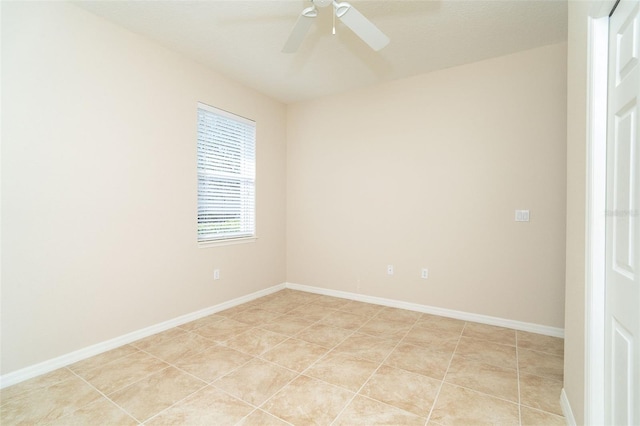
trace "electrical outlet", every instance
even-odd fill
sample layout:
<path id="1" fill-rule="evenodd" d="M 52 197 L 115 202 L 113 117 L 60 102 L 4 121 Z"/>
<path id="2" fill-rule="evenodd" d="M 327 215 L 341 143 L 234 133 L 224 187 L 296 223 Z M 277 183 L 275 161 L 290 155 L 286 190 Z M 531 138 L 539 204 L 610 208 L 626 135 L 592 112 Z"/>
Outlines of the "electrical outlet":
<path id="1" fill-rule="evenodd" d="M 219 280 L 220 278 L 220 271 L 219 269 L 215 269 L 214 272 L 213 276 L 214 280 Z"/>
<path id="2" fill-rule="evenodd" d="M 389 275 L 393 275 L 394 273 L 394 266 L 392 265 L 388 265 L 387 268 L 387 274 Z"/>
<path id="3" fill-rule="evenodd" d="M 421 278 L 424 279 L 428 279 L 428 270 L 427 268 L 423 268 L 421 271 Z"/>

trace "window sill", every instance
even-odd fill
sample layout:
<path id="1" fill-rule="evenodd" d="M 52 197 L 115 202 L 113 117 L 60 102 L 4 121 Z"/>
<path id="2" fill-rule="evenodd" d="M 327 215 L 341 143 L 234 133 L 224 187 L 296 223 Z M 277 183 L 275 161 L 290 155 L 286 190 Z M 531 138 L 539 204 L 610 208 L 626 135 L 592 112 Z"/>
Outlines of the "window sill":
<path id="1" fill-rule="evenodd" d="M 252 243 L 256 242 L 258 238 L 254 236 L 255 237 L 248 237 L 228 239 L 214 240 L 208 241 L 198 242 L 198 248 L 205 248 L 222 246 L 239 244 Z"/>

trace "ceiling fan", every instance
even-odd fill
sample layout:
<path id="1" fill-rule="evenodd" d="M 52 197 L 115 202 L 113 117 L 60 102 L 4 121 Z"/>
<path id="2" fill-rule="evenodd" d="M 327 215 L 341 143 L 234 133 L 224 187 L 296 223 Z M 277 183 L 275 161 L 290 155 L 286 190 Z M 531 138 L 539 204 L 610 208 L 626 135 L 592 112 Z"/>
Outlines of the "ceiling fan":
<path id="1" fill-rule="evenodd" d="M 318 15 L 318 8 L 333 6 L 335 17 L 337 17 L 358 36 L 374 50 L 378 51 L 385 47 L 390 41 L 388 37 L 369 20 L 350 4 L 346 2 L 339 2 L 335 0 L 310 0 L 313 5 L 304 9 L 295 24 L 282 50 L 283 53 L 292 53 L 296 52 L 304 39 L 314 20 Z"/>

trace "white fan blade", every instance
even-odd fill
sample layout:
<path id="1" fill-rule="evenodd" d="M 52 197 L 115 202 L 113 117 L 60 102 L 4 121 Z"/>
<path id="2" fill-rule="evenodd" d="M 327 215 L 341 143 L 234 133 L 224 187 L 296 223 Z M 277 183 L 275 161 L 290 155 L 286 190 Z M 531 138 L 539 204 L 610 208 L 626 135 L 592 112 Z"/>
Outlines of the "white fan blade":
<path id="1" fill-rule="evenodd" d="M 375 51 L 379 51 L 389 43 L 390 39 L 369 20 L 360 13 L 360 12 L 347 2 L 335 3 L 336 11 L 336 16 L 348 27 Z"/>
<path id="2" fill-rule="evenodd" d="M 296 52 L 304 39 L 312 24 L 314 19 L 317 15 L 317 11 L 314 6 L 304 9 L 298 18 L 282 50 L 283 53 L 292 53 Z"/>

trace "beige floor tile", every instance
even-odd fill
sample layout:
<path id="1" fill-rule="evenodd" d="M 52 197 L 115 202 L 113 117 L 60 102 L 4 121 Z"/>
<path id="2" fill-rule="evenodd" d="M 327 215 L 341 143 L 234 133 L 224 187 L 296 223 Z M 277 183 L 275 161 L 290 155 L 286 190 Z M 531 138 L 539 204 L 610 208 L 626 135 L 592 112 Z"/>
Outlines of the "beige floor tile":
<path id="1" fill-rule="evenodd" d="M 297 303 L 302 304 L 310 303 L 317 299 L 320 295 L 312 293 L 302 291 L 294 290 L 290 290 L 292 299 L 296 301 Z"/>
<path id="2" fill-rule="evenodd" d="M 289 289 L 285 289 L 278 293 L 278 296 L 281 296 L 280 299 L 285 300 L 299 304 L 306 304 L 311 302 L 317 299 L 320 295 L 312 293 L 296 290 Z"/>
<path id="3" fill-rule="evenodd" d="M 376 318 L 381 319 L 392 321 L 403 322 L 412 325 L 420 318 L 422 314 L 418 312 L 408 310 L 389 307 L 384 307 L 376 316 Z"/>
<path id="4" fill-rule="evenodd" d="M 260 405 L 279 390 L 298 374 L 284 368 L 259 359 L 255 359 L 227 375 L 219 379 L 213 383 L 215 386 L 255 406 Z"/>
<path id="5" fill-rule="evenodd" d="M 327 348 L 297 339 L 290 338 L 261 356 L 264 359 L 295 371 L 301 372 L 327 353 Z"/>
<path id="6" fill-rule="evenodd" d="M 231 317 L 234 320 L 255 326 L 261 325 L 270 321 L 282 315 L 276 312 L 266 310 L 257 308 L 249 308 Z"/>
<path id="7" fill-rule="evenodd" d="M 377 363 L 337 353 L 331 353 L 322 359 L 305 371 L 305 375 L 322 380 L 331 384 L 337 385 L 354 392 L 358 391 L 380 364 Z"/>
<path id="8" fill-rule="evenodd" d="M 352 398 L 354 394 L 342 388 L 330 385 L 306 376 L 300 376 L 277 393 L 260 408 L 295 425 L 329 425 L 337 416 Z"/>
<path id="9" fill-rule="evenodd" d="M 128 356 L 120 358 L 102 366 L 88 371 L 81 376 L 100 391 L 108 395 L 133 383 L 145 377 L 155 373 L 167 367 L 167 364 L 150 355 L 143 352 L 137 352 Z"/>
<path id="10" fill-rule="evenodd" d="M 563 381 L 531 375 L 520 373 L 520 400 L 521 404 L 559 415 L 563 415 L 560 404 L 560 397 Z"/>
<path id="11" fill-rule="evenodd" d="M 98 425 L 107 425 L 130 426 L 138 425 L 139 423 L 120 408 L 106 398 L 102 398 L 78 410 L 67 416 L 58 419 L 50 423 L 47 423 L 47 426 L 75 426 Z"/>
<path id="12" fill-rule="evenodd" d="M 356 333 L 349 337 L 340 344 L 334 348 L 334 351 L 348 355 L 380 363 L 389 355 L 396 345 L 396 342 L 362 334 Z"/>
<path id="13" fill-rule="evenodd" d="M 301 306 L 288 312 L 288 314 L 304 318 L 311 321 L 315 322 L 320 320 L 329 315 L 335 314 L 336 310 L 330 308 L 325 306 L 319 305 L 310 304 L 310 305 Z"/>
<path id="14" fill-rule="evenodd" d="M 258 299 L 260 303 L 252 306 L 281 313 L 285 313 L 300 306 L 308 304 L 318 296 L 314 294 L 296 291 L 284 290 L 277 293 Z"/>
<path id="15" fill-rule="evenodd" d="M 543 411 L 537 410 L 522 406 L 521 409 L 521 425 L 524 426 L 566 426 L 567 423 L 565 417 L 553 414 Z"/>
<path id="16" fill-rule="evenodd" d="M 247 308 L 254 308 L 265 309 L 265 307 L 268 303 L 273 301 L 274 300 L 274 295 L 272 294 L 270 295 L 269 295 L 254 299 L 244 304 Z"/>
<path id="17" fill-rule="evenodd" d="M 271 294 L 267 296 L 265 296 L 258 298 L 254 299 L 243 304 L 241 305 L 243 306 L 247 309 L 251 308 L 255 308 L 264 309 L 263 307 L 270 299 Z"/>
<path id="18" fill-rule="evenodd" d="M 564 356 L 564 339 L 556 337 L 521 331 L 517 331 L 517 344 L 519 348 L 528 349 L 560 356 Z"/>
<path id="19" fill-rule="evenodd" d="M 351 426 L 360 425 L 364 426 L 379 425 L 395 426 L 402 425 L 407 425 L 424 426 L 426 419 L 389 405 L 358 395 L 353 400 L 342 413 L 333 424 L 337 426 Z"/>
<path id="20" fill-rule="evenodd" d="M 328 348 L 333 348 L 353 333 L 351 330 L 347 330 L 318 323 L 306 328 L 296 335 L 296 338 Z"/>
<path id="21" fill-rule="evenodd" d="M 178 426 L 187 425 L 234 425 L 254 409 L 248 404 L 216 388 L 209 386 L 194 393 L 161 413 L 144 424 L 149 426 L 172 425 Z"/>
<path id="22" fill-rule="evenodd" d="M 423 314 L 418 320 L 416 324 L 422 327 L 439 329 L 445 331 L 449 331 L 455 333 L 461 333 L 466 323 L 465 321 L 451 318 L 428 314 Z"/>
<path id="23" fill-rule="evenodd" d="M 177 402 L 205 386 L 204 382 L 173 367 L 169 367 L 110 395 L 111 399 L 133 417 L 142 422 L 157 414 Z"/>
<path id="24" fill-rule="evenodd" d="M 124 345 L 117 348 L 75 363 L 69 366 L 68 368 L 77 374 L 82 375 L 90 370 L 98 367 L 102 367 L 107 364 L 118 359 L 132 354 L 139 351 L 138 349 L 131 345 Z"/>
<path id="25" fill-rule="evenodd" d="M 210 383 L 220 377 L 227 374 L 254 358 L 251 356 L 223 346 L 218 345 L 210 347 L 199 353 L 186 358 L 178 359 L 174 365 L 179 368 L 195 376 L 208 383 Z"/>
<path id="26" fill-rule="evenodd" d="M 368 397 L 391 405 L 425 418 L 429 414 L 441 383 L 440 381 L 424 376 L 408 372 L 407 371 L 383 365 L 379 369 L 369 380 L 359 393 Z"/>
<path id="27" fill-rule="evenodd" d="M 287 422 L 261 410 L 257 409 L 239 423 L 238 422 L 238 426 L 286 426 L 291 424 Z"/>
<path id="28" fill-rule="evenodd" d="M 518 404 L 518 375 L 516 370 L 500 367 L 471 360 L 455 355 L 445 377 L 445 382 L 454 384 L 514 402 Z"/>
<path id="29" fill-rule="evenodd" d="M 0 420 L 3 425 L 14 425 L 21 424 L 26 425 L 43 424 L 71 414 L 77 410 L 91 403 L 103 398 L 96 390 L 77 377 L 73 376 L 57 383 L 24 393 L 3 404 L 0 413 Z"/>
<path id="30" fill-rule="evenodd" d="M 288 338 L 287 336 L 258 328 L 254 328 L 244 332 L 235 337 L 231 338 L 225 342 L 225 346 L 232 348 L 250 355 L 257 356 L 267 351 Z"/>
<path id="31" fill-rule="evenodd" d="M 463 336 L 477 339 L 490 341 L 496 343 L 515 346 L 516 342 L 516 337 L 515 330 L 506 328 L 469 322 L 467 322 L 463 331 Z"/>
<path id="32" fill-rule="evenodd" d="M 517 404 L 506 401 L 467 389 L 444 383 L 435 404 L 429 421 L 442 425 L 519 425 L 519 412 Z"/>
<path id="33" fill-rule="evenodd" d="M 223 320 L 209 325 L 203 326 L 195 330 L 194 333 L 206 338 L 214 340 L 217 342 L 223 342 L 253 327 L 250 326 L 250 325 L 227 318 Z"/>
<path id="34" fill-rule="evenodd" d="M 144 350 L 175 338 L 181 335 L 184 335 L 188 333 L 187 331 L 180 328 L 175 327 L 162 332 L 161 332 L 139 340 L 132 343 L 131 345 L 139 349 Z"/>
<path id="35" fill-rule="evenodd" d="M 319 295 L 312 301 L 313 305 L 326 307 L 334 309 L 337 309 L 349 303 L 349 300 L 330 296 L 323 295 Z"/>
<path id="36" fill-rule="evenodd" d="M 205 316 L 205 317 L 180 325 L 179 328 L 188 331 L 192 331 L 203 326 L 208 325 L 214 324 L 220 321 L 226 317 L 217 315 L 213 315 Z"/>
<path id="37" fill-rule="evenodd" d="M 398 341 L 404 337 L 411 328 L 411 324 L 409 322 L 401 321 L 395 321 L 384 319 L 385 318 L 374 317 L 357 330 L 360 333 L 365 334 L 385 339 Z"/>
<path id="38" fill-rule="evenodd" d="M 415 325 L 401 341 L 404 343 L 425 347 L 444 352 L 453 352 L 455 349 L 460 337 L 460 333 L 437 329 L 428 328 Z"/>
<path id="39" fill-rule="evenodd" d="M 35 390 L 53 385 L 76 376 L 67 368 L 61 368 L 45 374 L 22 382 L 2 389 L 0 391 L 0 405 L 3 405 L 9 402 L 14 398 Z"/>
<path id="40" fill-rule="evenodd" d="M 364 316 L 356 315 L 352 313 L 341 311 L 336 311 L 330 315 L 325 317 L 319 321 L 319 323 L 348 330 L 353 330 L 357 329 L 369 320 Z"/>
<path id="41" fill-rule="evenodd" d="M 431 377 L 435 379 L 442 380 L 444 377 L 451 359 L 452 353 L 434 351 L 428 348 L 401 343 L 394 350 L 386 360 L 384 364 L 394 367 Z"/>
<path id="42" fill-rule="evenodd" d="M 315 321 L 303 318 L 294 315 L 284 314 L 266 323 L 259 326 L 260 328 L 292 337 L 303 330 L 312 325 Z"/>
<path id="43" fill-rule="evenodd" d="M 261 309 L 280 314 L 286 314 L 299 307 L 304 304 L 299 303 L 294 300 L 286 298 L 278 298 L 269 300 L 262 304 L 254 306 Z"/>
<path id="44" fill-rule="evenodd" d="M 563 357 L 540 352 L 532 351 L 524 349 L 518 349 L 518 365 L 521 373 L 531 374 L 539 376 L 546 377 L 558 380 L 563 380 Z"/>
<path id="45" fill-rule="evenodd" d="M 196 334 L 190 332 L 178 336 L 173 339 L 166 341 L 164 341 L 156 345 L 148 347 L 145 351 L 155 356 L 168 363 L 173 363 L 182 358 L 191 356 L 200 352 L 216 344 L 213 340 L 208 339 Z"/>
<path id="46" fill-rule="evenodd" d="M 383 309 L 384 306 L 367 303 L 356 301 L 349 301 L 349 302 L 339 307 L 338 310 L 352 313 L 358 315 L 364 316 L 368 318 L 371 318 L 376 315 L 379 311 Z"/>
<path id="47" fill-rule="evenodd" d="M 247 304 L 242 304 L 224 310 L 216 313 L 216 315 L 221 316 L 226 318 L 230 318 L 234 316 L 239 314 L 244 311 L 251 308 L 251 306 Z"/>
<path id="48" fill-rule="evenodd" d="M 430 423 L 434 425 L 463 424 L 507 424 L 544 425 L 565 424 L 559 402 L 563 373 L 563 339 L 349 300 L 286 289 L 213 315 L 204 317 L 19 384 L 0 390 L 0 423 L 4 425 L 23 424 L 74 425 L 97 424 L 138 424 L 132 413 L 151 424 L 231 424 L 280 426 L 317 423 L 342 425 L 369 424 L 397 425 Z M 516 366 L 519 370 L 520 407 L 518 411 Z M 104 398 L 93 386 L 118 402 Z"/>
<path id="49" fill-rule="evenodd" d="M 516 348 L 513 346 L 497 344 L 492 342 L 465 337 L 463 336 L 460 340 L 456 349 L 456 355 L 461 355 L 468 359 L 502 367 L 513 368 L 517 368 Z"/>

